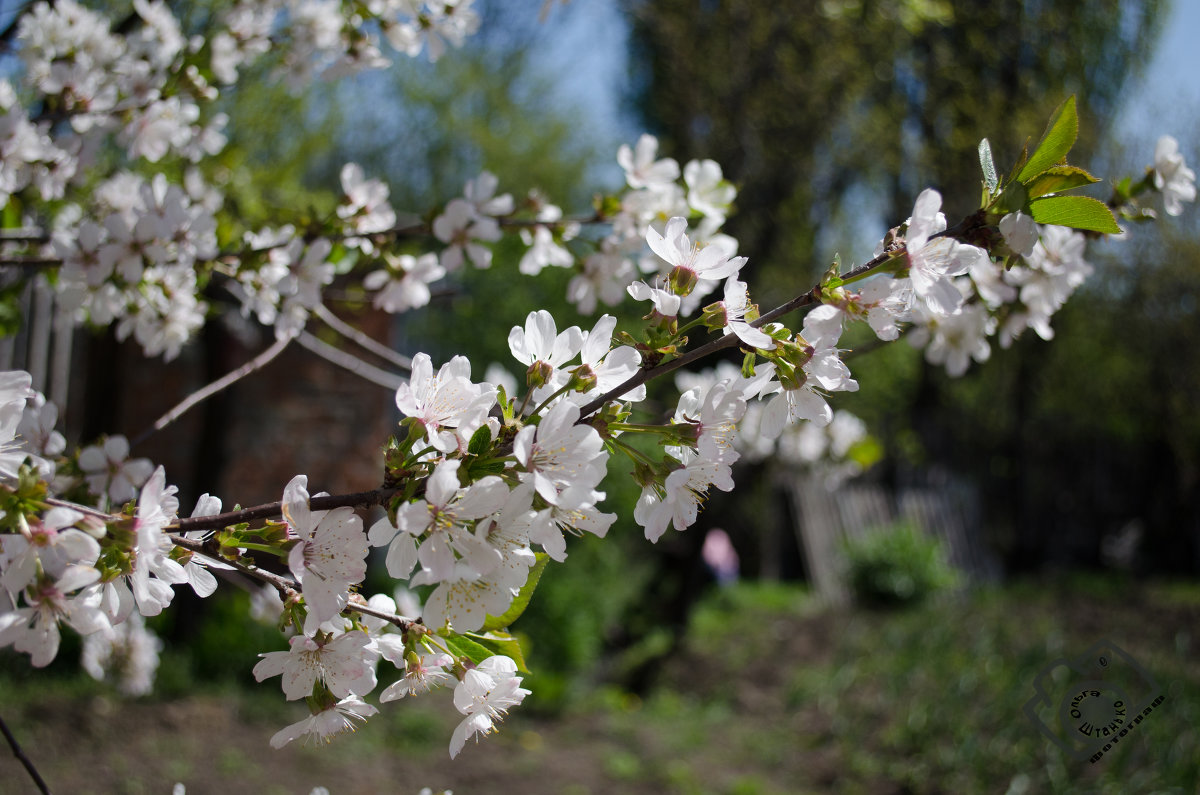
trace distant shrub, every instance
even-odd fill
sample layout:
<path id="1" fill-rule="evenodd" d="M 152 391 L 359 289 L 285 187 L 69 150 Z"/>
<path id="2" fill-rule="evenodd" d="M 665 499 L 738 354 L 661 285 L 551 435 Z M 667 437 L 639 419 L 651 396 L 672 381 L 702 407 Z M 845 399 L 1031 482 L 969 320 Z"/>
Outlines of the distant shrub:
<path id="1" fill-rule="evenodd" d="M 948 562 L 941 541 L 906 523 L 899 523 L 891 526 L 871 531 L 860 538 L 848 540 L 844 546 L 849 584 L 857 603 L 875 607 L 903 606 L 920 602 L 936 591 L 951 587 L 957 582 L 957 574 Z"/>

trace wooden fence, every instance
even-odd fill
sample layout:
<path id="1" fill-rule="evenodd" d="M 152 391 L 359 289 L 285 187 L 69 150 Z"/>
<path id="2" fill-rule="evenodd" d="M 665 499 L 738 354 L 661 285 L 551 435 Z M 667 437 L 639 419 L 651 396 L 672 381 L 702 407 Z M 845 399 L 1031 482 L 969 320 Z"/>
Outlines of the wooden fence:
<path id="1" fill-rule="evenodd" d="M 982 541 L 982 509 L 978 491 L 969 484 L 951 479 L 939 486 L 905 487 L 893 492 L 879 484 L 844 484 L 831 490 L 819 476 L 805 475 L 791 478 L 786 486 L 794 507 L 797 537 L 810 583 L 821 596 L 832 602 L 847 602 L 850 595 L 845 579 L 846 563 L 843 548 L 846 539 L 856 539 L 870 531 L 903 521 L 941 540 L 950 565 L 972 580 L 995 580 L 999 574 L 999 566 Z"/>

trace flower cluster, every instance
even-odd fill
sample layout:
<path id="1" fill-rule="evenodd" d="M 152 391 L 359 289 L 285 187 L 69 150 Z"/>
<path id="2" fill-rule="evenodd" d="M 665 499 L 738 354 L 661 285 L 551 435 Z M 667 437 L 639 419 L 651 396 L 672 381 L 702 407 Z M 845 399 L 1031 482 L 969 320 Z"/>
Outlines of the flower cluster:
<path id="1" fill-rule="evenodd" d="M 449 741 L 453 757 L 528 696 L 520 643 L 508 630 L 526 608 L 547 562 L 566 559 L 569 535 L 606 537 L 617 516 L 601 509 L 614 457 L 625 456 L 642 491 L 632 514 L 651 542 L 694 525 L 711 491 L 733 489 L 735 464 L 775 452 L 792 461 L 834 460 L 833 478 L 849 472 L 866 429 L 829 403 L 835 394 L 859 389 L 840 347 L 847 324 L 864 321 L 882 341 L 906 335 L 953 376 L 990 357 L 991 334 L 1005 347 L 1027 328 L 1050 340 L 1052 316 L 1090 274 L 1081 231 L 1116 234 L 1115 215 L 1134 211 L 1138 194 L 1157 190 L 1169 215 L 1195 199 L 1195 178 L 1171 137 L 1161 139 L 1143 183 L 1120 188 L 1111 206 L 1065 193 L 1095 179 L 1065 162 L 1073 135 L 1048 134 L 1003 184 L 985 153 L 986 198 L 978 212 L 950 228 L 935 189 L 920 192 L 909 220 L 889 233 L 870 263 L 844 273 L 833 267 L 818 285 L 762 316 L 750 297 L 736 240 L 720 232 L 737 193 L 714 161 L 659 158 L 657 139 L 647 135 L 616 153 L 626 181 L 618 195 L 597 198 L 593 217 L 573 219 L 535 190 L 517 201 L 485 170 L 444 206 L 402 223 L 385 184 L 349 162 L 340 171 L 340 200 L 322 222 L 292 217 L 252 231 L 229 220 L 223 196 L 191 166 L 221 151 L 225 121 L 212 102 L 258 59 L 273 51 L 291 81 L 336 76 L 384 65 L 383 49 L 435 59 L 478 27 L 470 0 L 240 1 L 213 13 L 208 36 L 190 36 L 162 0 L 134 0 L 130 21 L 118 26 L 71 0 L 31 5 L 15 28 L 23 73 L 0 83 L 0 204 L 33 212 L 50 232 L 3 243 L 3 251 L 57 262 L 59 300 L 75 318 L 135 339 L 147 354 L 173 358 L 204 323 L 209 302 L 229 297 L 286 345 L 317 315 L 334 328 L 322 302 L 335 277 L 359 281 L 375 307 L 397 313 L 429 305 L 436 280 L 493 264 L 493 245 L 509 234 L 524 244 L 515 269 L 532 277 L 549 268 L 572 268 L 567 298 L 585 314 L 632 299 L 649 304 L 642 324 L 618 331 L 614 315 L 562 330 L 548 310 L 534 309 L 507 337 L 524 379 L 475 381 L 470 360 L 456 355 L 436 368 L 430 355 L 417 352 L 394 398 L 403 420 L 385 448 L 382 486 L 367 495 L 310 495 L 306 475 L 292 477 L 276 506 L 221 513 L 221 501 L 205 494 L 187 520 L 162 468 L 130 455 L 129 441 L 113 435 L 76 451 L 55 430 L 58 409 L 33 390 L 29 373 L 0 372 L 0 640 L 44 667 L 58 655 L 62 626 L 84 635 L 84 667 L 95 676 L 117 675 L 127 693 L 148 691 L 160 646 L 141 621 L 168 608 L 178 585 L 213 594 L 217 567 L 265 583 L 278 598 L 269 613 L 289 636 L 287 649 L 265 652 L 252 671 L 259 681 L 279 676 L 285 699 L 306 702 L 310 715 L 272 736 L 271 745 L 341 734 L 379 711 L 365 700 L 378 686 L 381 661 L 401 674 L 378 698 L 384 704 L 450 685 L 461 720 Z M 645 413 L 646 382 L 719 351 L 739 351 L 742 363 L 681 384 L 678 400 Z M 397 588 L 422 587 L 424 603 L 362 593 L 373 546 Z M 379 506 L 385 511 L 367 525 L 357 511 Z M 808 311 L 791 329 L 780 321 L 801 307 Z M 1069 100 L 1054 124 L 1075 116 Z"/>

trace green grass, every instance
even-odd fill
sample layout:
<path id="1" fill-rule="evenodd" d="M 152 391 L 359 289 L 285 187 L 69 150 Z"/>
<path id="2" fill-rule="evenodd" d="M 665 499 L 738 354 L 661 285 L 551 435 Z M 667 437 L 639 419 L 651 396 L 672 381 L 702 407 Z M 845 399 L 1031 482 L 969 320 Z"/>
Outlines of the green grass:
<path id="1" fill-rule="evenodd" d="M 265 742 L 276 729 L 299 718 L 304 708 L 284 702 L 275 685 L 248 689 L 234 681 L 197 687 L 181 700 L 179 676 L 173 676 L 169 695 L 123 703 L 110 689 L 57 665 L 52 672 L 31 672 L 20 657 L 0 652 L 0 713 L 41 763 L 58 792 L 159 792 L 182 780 L 194 791 L 298 791 L 319 783 L 338 791 L 417 791 L 422 785 L 468 791 L 548 793 L 706 793 L 742 795 L 818 792 L 875 793 L 1192 793 L 1200 790 L 1200 668 L 1192 635 L 1200 622 L 1200 583 L 1137 582 L 1111 577 L 1067 576 L 966 592 L 917 606 L 882 612 L 824 607 L 801 588 L 751 582 L 715 591 L 695 610 L 684 652 L 664 663 L 657 688 L 643 697 L 600 686 L 556 715 L 516 709 L 501 729 L 450 763 L 445 748 L 457 716 L 444 692 L 388 705 L 352 738 L 341 738 L 328 748 L 297 747 L 274 753 Z M 1077 655 L 1101 637 L 1117 643 L 1154 675 L 1167 699 L 1119 746 L 1094 765 L 1069 759 L 1040 735 L 1022 711 L 1041 668 L 1056 657 Z M 0 760 L 0 792 L 22 792 L 14 763 Z"/>

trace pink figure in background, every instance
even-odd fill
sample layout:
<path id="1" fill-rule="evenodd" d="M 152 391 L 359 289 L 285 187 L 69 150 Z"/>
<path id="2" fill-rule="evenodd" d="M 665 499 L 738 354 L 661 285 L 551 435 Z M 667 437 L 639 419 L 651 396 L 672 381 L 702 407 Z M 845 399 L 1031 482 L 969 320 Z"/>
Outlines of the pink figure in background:
<path id="1" fill-rule="evenodd" d="M 720 585 L 729 585 L 738 579 L 739 559 L 728 535 L 724 530 L 717 528 L 710 529 L 705 538 L 702 549 L 702 558 L 713 574 Z"/>

